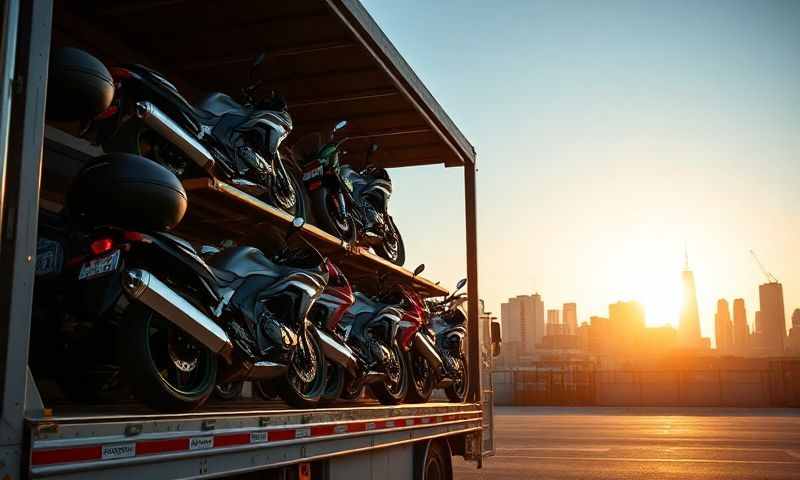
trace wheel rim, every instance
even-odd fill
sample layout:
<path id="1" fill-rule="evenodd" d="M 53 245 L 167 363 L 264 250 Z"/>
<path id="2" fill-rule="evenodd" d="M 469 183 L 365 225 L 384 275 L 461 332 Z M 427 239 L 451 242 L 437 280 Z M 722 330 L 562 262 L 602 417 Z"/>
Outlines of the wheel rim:
<path id="1" fill-rule="evenodd" d="M 297 210 L 297 193 L 294 184 L 284 173 L 282 168 L 279 167 L 277 181 L 273 194 L 274 199 L 277 206 L 290 214 L 295 215 Z"/>
<path id="2" fill-rule="evenodd" d="M 444 479 L 444 466 L 441 459 L 438 455 L 429 455 L 425 466 L 424 479 L 427 480 L 439 480 Z"/>
<path id="3" fill-rule="evenodd" d="M 339 208 L 336 203 L 336 200 L 333 194 L 329 194 L 327 200 L 327 207 L 334 225 L 337 230 L 340 237 L 347 237 L 350 233 L 350 223 L 346 217 L 342 217 L 340 213 Z"/>
<path id="4" fill-rule="evenodd" d="M 412 359 L 412 364 L 415 374 L 413 378 L 416 390 L 421 396 L 427 393 L 428 387 L 431 377 L 431 371 L 426 359 L 418 355 L 414 355 Z"/>
<path id="5" fill-rule="evenodd" d="M 163 382 L 171 389 L 185 396 L 194 396 L 204 394 L 213 380 L 212 375 L 211 363 L 216 361 L 214 354 L 198 343 L 187 334 L 164 320 L 153 315 L 148 318 L 146 328 L 148 335 L 146 346 L 148 355 L 153 366 L 159 374 Z"/>
<path id="6" fill-rule="evenodd" d="M 313 397 L 316 392 L 320 387 L 320 383 L 326 380 L 325 376 L 319 375 L 320 363 L 319 351 L 316 342 L 312 341 L 309 334 L 305 333 L 301 338 L 297 351 L 293 354 L 291 372 L 289 376 L 289 380 L 292 386 L 299 395 L 306 397 Z"/>
<path id="7" fill-rule="evenodd" d="M 399 252 L 399 243 L 396 230 L 390 225 L 384 235 L 383 248 L 386 253 L 387 257 L 392 261 L 398 260 Z"/>
<path id="8" fill-rule="evenodd" d="M 462 357 L 455 359 L 456 363 L 456 370 L 458 374 L 458 379 L 454 382 L 453 389 L 460 398 L 463 398 L 464 396 L 466 385 L 466 377 L 465 364 Z"/>
<path id="9" fill-rule="evenodd" d="M 403 388 L 402 361 L 400 358 L 401 354 L 397 346 L 394 346 L 390 349 L 391 357 L 385 366 L 388 379 L 387 385 L 389 391 L 392 395 L 397 396 L 402 392 Z"/>

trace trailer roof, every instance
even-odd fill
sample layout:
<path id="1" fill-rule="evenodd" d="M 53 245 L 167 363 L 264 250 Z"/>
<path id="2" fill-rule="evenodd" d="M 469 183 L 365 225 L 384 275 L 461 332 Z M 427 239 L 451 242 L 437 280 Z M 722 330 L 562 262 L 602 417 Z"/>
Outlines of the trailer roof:
<path id="1" fill-rule="evenodd" d="M 192 101 L 209 91 L 222 91 L 236 97 L 249 82 L 252 62 L 260 52 L 266 52 L 266 58 L 257 75 L 265 80 L 265 96 L 271 88 L 285 97 L 296 128 L 287 144 L 311 132 L 328 132 L 340 119 L 348 120 L 350 163 L 358 163 L 372 142 L 381 147 L 372 160 L 386 167 L 437 164 L 457 166 L 475 162 L 475 150 L 415 74 L 358 0 L 295 0 L 288 2 L 266 2 L 254 0 L 229 0 L 223 3 L 182 0 L 128 0 L 113 2 L 97 0 L 55 2 L 54 41 L 57 46 L 77 46 L 92 52 L 107 64 L 140 63 L 158 70 Z"/>

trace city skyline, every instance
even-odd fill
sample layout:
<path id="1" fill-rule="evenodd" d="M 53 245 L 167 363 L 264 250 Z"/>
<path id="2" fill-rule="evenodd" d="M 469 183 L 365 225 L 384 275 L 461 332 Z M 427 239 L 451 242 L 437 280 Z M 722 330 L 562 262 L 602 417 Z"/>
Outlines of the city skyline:
<path id="1" fill-rule="evenodd" d="M 570 300 L 578 303 L 581 322 L 617 299 L 639 299 L 647 309 L 649 326 L 669 323 L 676 327 L 681 291 L 679 271 L 687 243 L 695 276 L 702 336 L 713 336 L 717 298 L 743 298 L 747 305 L 757 305 L 761 275 L 748 253 L 753 248 L 784 286 L 786 309 L 800 307 L 800 255 L 796 254 L 800 228 L 800 191 L 797 187 L 800 116 L 800 59 L 794 47 L 800 43 L 800 5 L 791 3 L 681 4 L 630 3 L 611 9 L 601 1 L 575 8 L 566 3 L 508 2 L 499 10 L 488 4 L 462 2 L 458 9 L 438 2 L 366 0 L 366 6 L 429 89 L 474 144 L 477 152 L 479 291 L 489 310 L 497 312 L 509 296 L 539 292 L 553 309 Z M 426 264 L 426 274 L 450 287 L 464 276 L 463 174 L 455 169 L 421 168 L 393 170 L 392 214 L 400 230 L 416 227 L 426 232 L 425 238 L 406 237 L 407 265 Z M 431 209 L 427 198 L 453 199 Z M 453 72 L 462 72 L 462 81 L 452 82 Z"/>

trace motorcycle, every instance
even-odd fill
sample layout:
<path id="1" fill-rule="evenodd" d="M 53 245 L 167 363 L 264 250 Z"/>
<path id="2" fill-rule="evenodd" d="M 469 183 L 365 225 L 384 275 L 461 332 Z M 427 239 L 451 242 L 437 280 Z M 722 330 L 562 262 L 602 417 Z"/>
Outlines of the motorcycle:
<path id="1" fill-rule="evenodd" d="M 312 308 L 308 318 L 317 326 L 326 359 L 332 364 L 328 366 L 325 392 L 323 396 L 323 401 L 332 402 L 339 398 L 350 400 L 358 398 L 364 387 L 368 387 L 380 402 L 387 405 L 399 404 L 407 394 L 408 382 L 406 360 L 398 341 L 398 331 L 405 313 L 402 307 L 386 298 L 372 299 L 360 292 L 354 292 L 348 280 L 333 263 L 328 262 L 329 282 L 319 299 Z"/>
<path id="2" fill-rule="evenodd" d="M 272 260 L 253 247 L 232 247 L 202 259 L 190 243 L 160 228 L 145 229 L 153 220 L 153 211 L 163 212 L 163 208 L 150 211 L 128 198 L 129 210 L 114 205 L 125 195 L 114 183 L 119 177 L 137 178 L 147 189 L 158 183 L 170 186 L 170 192 L 182 192 L 183 205 L 166 225 L 175 226 L 185 211 L 185 194 L 178 179 L 163 167 L 135 155 L 117 154 L 103 156 L 80 173 L 66 204 L 71 242 L 43 237 L 39 241 L 51 245 L 51 255 L 44 254 L 41 275 L 59 276 L 65 305 L 45 304 L 50 296 L 43 292 L 41 307 L 50 314 L 64 310 L 74 319 L 101 331 L 114 330 L 117 338 L 114 355 L 138 398 L 156 410 L 187 411 L 204 403 L 216 386 L 247 380 L 274 380 L 280 384 L 279 395 L 292 406 L 307 407 L 316 404 L 324 387 L 325 366 L 319 341 L 305 316 L 329 278 L 320 257 L 286 247 Z M 303 218 L 296 218 L 290 236 L 304 224 Z M 60 272 L 48 259 L 63 257 Z M 97 201 L 110 195 L 116 202 Z M 97 345 L 105 349 L 109 341 Z"/>
<path id="3" fill-rule="evenodd" d="M 313 216 L 322 228 L 341 239 L 373 248 L 378 255 L 401 267 L 405 260 L 405 251 L 402 238 L 388 210 L 388 203 L 392 190 L 391 180 L 386 170 L 369 162 L 371 156 L 379 148 L 373 144 L 367 152 L 366 167 L 360 171 L 340 162 L 341 148 L 348 138 L 335 141 L 335 134 L 347 125 L 346 120 L 338 123 L 332 131 L 328 143 L 319 148 L 320 138 L 318 134 L 311 134 L 298 141 L 293 150 L 294 159 L 302 165 L 302 179 L 310 197 Z"/>
<path id="4" fill-rule="evenodd" d="M 181 96 L 176 87 L 159 73 L 141 65 L 130 65 L 110 69 L 115 85 L 114 98 L 110 107 L 93 120 L 87 130 L 95 133 L 95 143 L 102 145 L 106 152 L 128 152 L 149 158 L 165 166 L 180 178 L 207 176 L 220 179 L 296 217 L 304 217 L 305 209 L 302 186 L 297 177 L 297 167 L 282 157 L 279 146 L 292 130 L 292 121 L 285 101 L 274 93 L 269 99 L 257 100 L 254 95 L 262 82 L 256 82 L 242 90 L 243 104 L 223 93 L 213 91 L 194 106 Z M 251 75 L 263 61 L 263 53 L 252 66 Z"/>
<path id="5" fill-rule="evenodd" d="M 467 315 L 465 308 L 467 298 L 465 293 L 456 293 L 463 288 L 466 283 L 466 279 L 461 279 L 452 294 L 437 302 L 431 302 L 427 304 L 429 322 L 428 331 L 434 336 L 436 349 L 444 363 L 440 372 L 438 388 L 444 388 L 445 394 L 451 402 L 460 403 L 464 402 L 468 393 L 469 380 L 466 351 L 466 339 L 467 331 L 466 327 Z"/>

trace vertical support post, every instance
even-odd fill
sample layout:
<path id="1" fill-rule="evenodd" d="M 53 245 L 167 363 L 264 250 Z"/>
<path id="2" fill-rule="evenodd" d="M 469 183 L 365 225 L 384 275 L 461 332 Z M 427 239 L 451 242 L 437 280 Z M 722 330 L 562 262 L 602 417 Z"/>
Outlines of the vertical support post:
<path id="1" fill-rule="evenodd" d="M 483 387 L 481 376 L 482 365 L 480 336 L 481 330 L 479 323 L 480 313 L 478 290 L 478 271 L 476 192 L 475 165 L 467 163 L 464 165 L 466 233 L 467 287 L 468 309 L 468 333 L 469 345 L 468 352 L 469 356 L 470 390 L 468 397 L 470 401 L 477 402 L 481 401 Z"/>
<path id="2" fill-rule="evenodd" d="M 52 0 L 25 0 L 20 2 L 15 70 L 12 94 L 8 151 L 4 159 L 6 176 L 2 202 L 3 220 L 1 227 L 2 245 L 0 253 L 0 371 L 1 404 L 0 435 L 0 478 L 20 478 L 23 460 L 24 420 L 27 399 L 28 373 L 27 369 L 35 262 L 40 180 L 42 157 L 46 92 L 52 21 Z"/>

